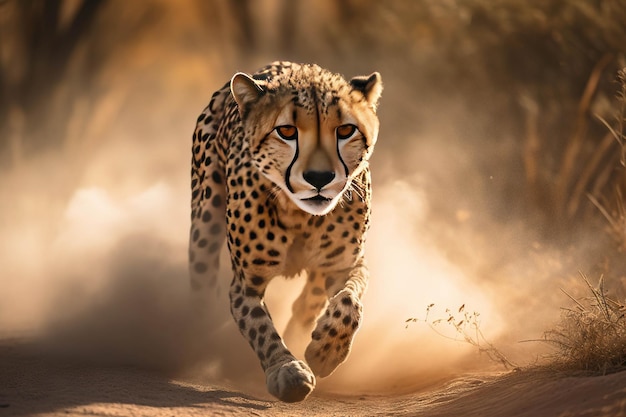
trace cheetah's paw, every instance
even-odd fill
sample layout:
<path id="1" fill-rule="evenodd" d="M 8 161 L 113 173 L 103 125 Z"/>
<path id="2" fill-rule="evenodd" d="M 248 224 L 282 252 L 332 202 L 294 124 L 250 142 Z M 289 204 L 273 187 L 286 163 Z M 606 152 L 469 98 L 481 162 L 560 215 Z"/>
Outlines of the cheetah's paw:
<path id="1" fill-rule="evenodd" d="M 302 361 L 293 360 L 288 362 L 275 365 L 267 369 L 266 374 L 266 382 L 268 390 L 271 394 L 280 400 L 286 402 L 296 402 L 303 401 L 313 390 L 315 386 L 315 377 L 308 366 Z"/>
<path id="2" fill-rule="evenodd" d="M 316 376 L 325 377 L 329 375 L 342 363 L 346 360 L 350 352 L 353 337 L 361 322 L 362 308 L 358 300 L 347 291 L 342 291 L 331 300 L 324 316 L 319 319 L 315 329 L 312 334 L 312 339 L 305 352 L 306 361 Z"/>

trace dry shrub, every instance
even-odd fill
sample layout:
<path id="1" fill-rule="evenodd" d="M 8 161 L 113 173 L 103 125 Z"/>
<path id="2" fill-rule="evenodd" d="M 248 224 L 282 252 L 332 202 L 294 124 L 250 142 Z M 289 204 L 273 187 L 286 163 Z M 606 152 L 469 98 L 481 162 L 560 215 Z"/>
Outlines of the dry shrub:
<path id="1" fill-rule="evenodd" d="M 604 280 L 601 276 L 597 287 L 593 286 L 585 276 L 581 274 L 590 295 L 581 299 L 577 299 L 563 291 L 574 303 L 573 308 L 564 308 L 561 320 L 555 328 L 544 333 L 544 340 L 557 348 L 553 358 L 556 366 L 568 370 L 579 370 L 602 374 L 626 369 L 626 306 L 623 301 L 619 301 L 608 296 L 604 286 Z"/>
<path id="2" fill-rule="evenodd" d="M 492 361 L 501 365 L 507 369 L 520 370 L 519 366 L 511 360 L 500 350 L 492 343 L 486 339 L 480 327 L 480 313 L 475 311 L 471 312 L 467 309 L 464 303 L 456 310 L 445 308 L 445 317 L 431 318 L 431 312 L 435 304 L 431 303 L 426 307 L 426 315 L 423 320 L 416 318 L 409 318 L 405 320 L 406 328 L 412 323 L 423 321 L 430 329 L 440 336 L 454 341 L 466 343 L 476 348 L 480 354 L 484 354 Z M 453 331 L 453 336 L 449 336 L 446 332 L 439 329 L 442 324 L 448 329 Z"/>

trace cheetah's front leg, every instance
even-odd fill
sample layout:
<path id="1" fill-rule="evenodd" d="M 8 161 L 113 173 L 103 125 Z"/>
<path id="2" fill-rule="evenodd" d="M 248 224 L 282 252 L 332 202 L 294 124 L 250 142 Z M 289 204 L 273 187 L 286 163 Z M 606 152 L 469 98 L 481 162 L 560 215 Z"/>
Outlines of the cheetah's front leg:
<path id="1" fill-rule="evenodd" d="M 268 311 L 263 302 L 263 295 L 266 285 L 263 279 L 259 277 L 251 277 L 248 281 L 242 271 L 234 277 L 230 290 L 231 312 L 242 334 L 247 340 L 258 356 L 266 376 L 267 389 L 273 395 L 284 402 L 296 402 L 304 400 L 315 387 L 315 377 L 307 364 L 296 359 L 286 347 L 282 339 L 276 330 Z"/>
<path id="2" fill-rule="evenodd" d="M 318 320 L 315 328 L 312 333 L 312 339 L 305 352 L 306 360 L 316 376 L 325 377 L 329 375 L 342 363 L 346 360 L 350 352 L 353 338 L 360 325 L 362 318 L 362 309 L 361 298 L 366 288 L 369 273 L 361 258 L 355 267 L 346 272 L 326 276 L 326 291 L 329 297 L 329 301 L 326 311 Z"/>

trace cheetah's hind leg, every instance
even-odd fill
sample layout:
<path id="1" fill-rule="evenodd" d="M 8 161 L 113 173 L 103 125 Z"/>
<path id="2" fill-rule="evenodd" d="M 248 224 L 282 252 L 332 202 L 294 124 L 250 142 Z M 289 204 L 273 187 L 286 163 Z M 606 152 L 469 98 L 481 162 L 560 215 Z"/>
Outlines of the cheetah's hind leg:
<path id="1" fill-rule="evenodd" d="M 327 296 L 324 287 L 324 275 L 315 271 L 309 271 L 306 282 L 299 297 L 294 302 L 292 308 L 292 316 L 288 323 L 284 334 L 284 338 L 291 351 L 299 357 L 304 357 L 304 351 L 308 342 L 316 320 L 327 302 Z"/>

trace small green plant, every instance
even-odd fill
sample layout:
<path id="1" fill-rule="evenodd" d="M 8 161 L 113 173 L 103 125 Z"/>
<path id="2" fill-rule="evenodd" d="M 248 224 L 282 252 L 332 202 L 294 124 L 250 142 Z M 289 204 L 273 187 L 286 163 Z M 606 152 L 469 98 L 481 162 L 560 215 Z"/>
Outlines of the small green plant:
<path id="1" fill-rule="evenodd" d="M 465 303 L 455 310 L 446 308 L 445 313 L 448 317 L 433 319 L 430 318 L 431 312 L 436 305 L 432 303 L 426 307 L 426 314 L 423 320 L 416 318 L 410 318 L 405 321 L 407 329 L 411 322 L 412 323 L 423 321 L 432 330 L 441 337 L 470 344 L 478 349 L 479 353 L 487 355 L 492 360 L 501 364 L 507 369 L 519 369 L 517 365 L 508 359 L 505 355 L 486 339 L 480 328 L 480 313 L 475 311 L 471 312 L 465 309 Z M 455 337 L 450 337 L 437 327 L 443 324 L 449 326 L 454 330 Z"/>
<path id="2" fill-rule="evenodd" d="M 581 275 L 591 296 L 580 299 L 575 298 L 565 291 L 563 291 L 574 303 L 573 308 L 563 308 L 561 320 L 554 330 L 545 331 L 543 340 L 556 347 L 557 351 L 554 356 L 556 364 L 562 366 L 566 369 L 589 371 L 602 374 L 626 369 L 626 305 L 608 296 L 604 286 L 604 278 L 600 277 L 598 286 L 594 288 L 585 275 Z"/>

